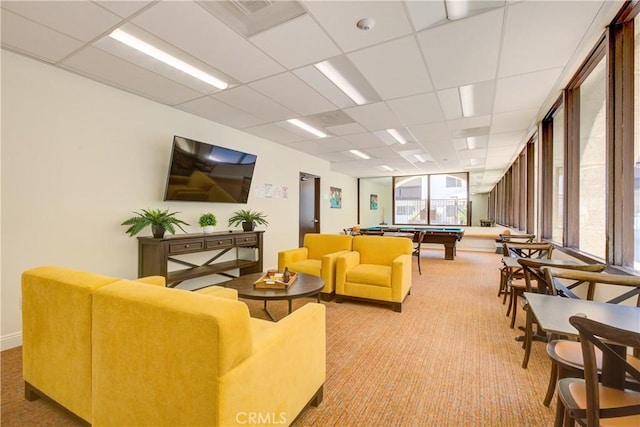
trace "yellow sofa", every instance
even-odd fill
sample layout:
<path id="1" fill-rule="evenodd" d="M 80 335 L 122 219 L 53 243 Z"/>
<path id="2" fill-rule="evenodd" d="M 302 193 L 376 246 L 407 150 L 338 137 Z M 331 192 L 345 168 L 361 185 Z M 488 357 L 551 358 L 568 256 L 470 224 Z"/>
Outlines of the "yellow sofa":
<path id="1" fill-rule="evenodd" d="M 394 311 L 401 312 L 402 303 L 410 291 L 412 280 L 412 253 L 413 247 L 411 239 L 400 237 L 368 236 L 354 236 L 353 241 L 353 251 L 339 255 L 336 261 L 336 302 L 342 302 L 345 297 L 360 299 L 381 301 L 390 303 Z"/>
<path id="2" fill-rule="evenodd" d="M 278 268 L 281 272 L 287 266 L 291 272 L 298 272 L 320 277 L 324 280 L 324 287 L 321 294 L 324 300 L 330 300 L 335 292 L 335 265 L 337 257 L 341 254 L 351 251 L 353 237 L 349 235 L 327 234 L 315 234 L 311 233 L 304 236 L 303 247 L 279 252 L 278 255 Z"/>
<path id="3" fill-rule="evenodd" d="M 276 323 L 250 318 L 247 306 L 236 300 L 237 294 L 231 289 L 212 287 L 194 292 L 151 285 L 165 284 L 161 277 L 135 281 L 125 280 L 57 267 L 40 267 L 23 273 L 23 348 L 25 391 L 28 400 L 43 394 L 93 425 L 217 426 L 244 425 L 256 420 L 262 425 L 289 425 L 307 403 L 320 404 L 325 376 L 325 310 L 321 304 L 308 304 Z"/>

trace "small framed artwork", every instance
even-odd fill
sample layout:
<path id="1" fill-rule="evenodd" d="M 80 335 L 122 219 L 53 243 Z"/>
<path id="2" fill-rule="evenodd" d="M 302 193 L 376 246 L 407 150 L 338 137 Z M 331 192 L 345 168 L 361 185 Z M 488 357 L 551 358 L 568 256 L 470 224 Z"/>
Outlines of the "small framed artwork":
<path id="1" fill-rule="evenodd" d="M 370 210 L 377 210 L 378 208 L 378 195 L 376 194 L 371 194 L 370 197 Z"/>
<path id="2" fill-rule="evenodd" d="M 340 188 L 334 187 L 330 187 L 330 207 L 333 208 L 341 208 L 342 202 L 342 189 Z"/>

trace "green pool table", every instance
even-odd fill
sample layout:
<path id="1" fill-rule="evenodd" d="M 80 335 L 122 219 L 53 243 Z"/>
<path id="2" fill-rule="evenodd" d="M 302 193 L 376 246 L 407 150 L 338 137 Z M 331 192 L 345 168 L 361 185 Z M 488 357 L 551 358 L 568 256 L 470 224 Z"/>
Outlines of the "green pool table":
<path id="1" fill-rule="evenodd" d="M 459 227 L 439 226 L 397 226 L 393 227 L 387 226 L 376 226 L 361 229 L 366 233 L 366 231 L 377 232 L 383 231 L 406 232 L 408 233 L 425 230 L 425 234 L 422 243 L 429 243 L 442 244 L 445 249 L 445 259 L 450 260 L 454 260 L 456 253 L 456 243 L 461 240 L 464 235 L 464 228 Z"/>

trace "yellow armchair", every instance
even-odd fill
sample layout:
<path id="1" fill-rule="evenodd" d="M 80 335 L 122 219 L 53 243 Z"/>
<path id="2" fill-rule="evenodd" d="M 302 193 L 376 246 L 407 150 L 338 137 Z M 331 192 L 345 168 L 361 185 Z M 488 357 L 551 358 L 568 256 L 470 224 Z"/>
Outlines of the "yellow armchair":
<path id="1" fill-rule="evenodd" d="M 317 405 L 321 401 L 326 361 L 325 306 L 310 302 L 277 323 L 250 318 L 247 306 L 242 302 L 213 297 L 183 290 L 148 286 L 131 286 L 127 280 L 100 288 L 94 295 L 93 350 L 94 363 L 93 392 L 93 425 L 179 426 L 290 425 L 308 403 Z"/>
<path id="2" fill-rule="evenodd" d="M 341 303 L 345 297 L 349 298 L 382 301 L 390 303 L 394 311 L 401 312 L 402 303 L 410 291 L 412 280 L 412 273 L 411 266 L 413 245 L 411 239 L 400 237 L 368 236 L 354 236 L 353 241 L 353 251 L 339 255 L 336 261 L 336 302 Z"/>
<path id="3" fill-rule="evenodd" d="M 303 247 L 279 252 L 278 255 L 278 268 L 281 272 L 286 265 L 291 272 L 298 272 L 312 275 L 324 279 L 324 287 L 322 291 L 322 297 L 326 300 L 330 300 L 335 292 L 335 268 L 337 257 L 342 254 L 352 250 L 352 236 L 333 234 L 315 234 L 311 233 L 305 235 Z"/>

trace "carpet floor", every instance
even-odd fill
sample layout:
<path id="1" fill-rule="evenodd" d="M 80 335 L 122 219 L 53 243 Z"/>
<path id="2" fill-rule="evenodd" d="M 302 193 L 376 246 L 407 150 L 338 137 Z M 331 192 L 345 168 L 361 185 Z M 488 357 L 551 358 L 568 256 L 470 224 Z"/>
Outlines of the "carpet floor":
<path id="1" fill-rule="evenodd" d="M 327 374 L 322 405 L 305 409 L 296 422 L 296 426 L 547 426 L 553 425 L 555 402 L 548 408 L 542 404 L 549 376 L 550 364 L 543 343 L 534 342 L 529 367 L 521 369 L 523 351 L 520 343 L 513 340 L 520 332 L 510 328 L 503 300 L 496 296 L 499 278 L 500 255 L 481 252 L 459 251 L 454 261 L 444 260 L 442 250 L 423 250 L 421 261 L 423 275 L 418 275 L 415 259 L 412 291 L 402 306 L 402 313 L 393 312 L 388 306 L 350 301 L 339 304 L 334 301 L 322 303 L 327 307 Z M 21 351 L 21 347 L 1 352 L 1 426 L 77 426 L 79 422 L 42 398 L 30 403 L 23 398 Z M 286 314 L 286 302 L 270 302 L 269 309 L 278 319 Z M 260 301 L 246 301 L 254 317 L 266 318 Z M 294 308 L 314 299 L 294 300 Z M 519 313 L 518 324 L 524 324 L 524 313 Z"/>

